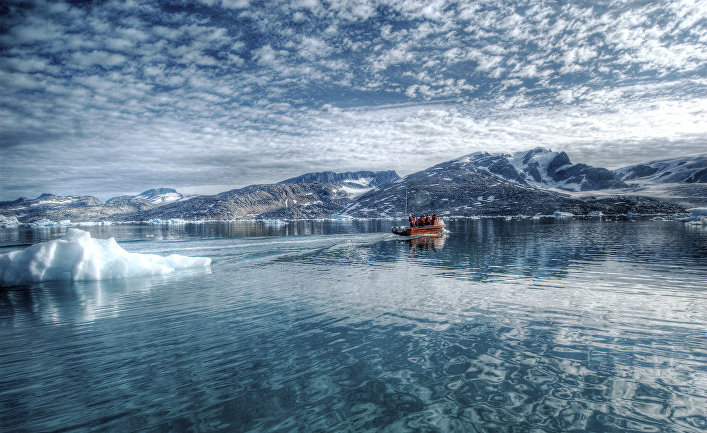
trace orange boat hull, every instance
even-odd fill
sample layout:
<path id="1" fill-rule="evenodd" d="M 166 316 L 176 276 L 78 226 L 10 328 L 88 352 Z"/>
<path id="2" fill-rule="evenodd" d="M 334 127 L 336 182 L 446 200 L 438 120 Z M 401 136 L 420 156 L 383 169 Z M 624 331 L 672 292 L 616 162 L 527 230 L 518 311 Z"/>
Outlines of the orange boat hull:
<path id="1" fill-rule="evenodd" d="M 392 233 L 403 236 L 431 235 L 437 235 L 441 233 L 447 225 L 441 224 L 439 225 L 430 225 L 418 227 L 402 226 L 392 227 Z"/>

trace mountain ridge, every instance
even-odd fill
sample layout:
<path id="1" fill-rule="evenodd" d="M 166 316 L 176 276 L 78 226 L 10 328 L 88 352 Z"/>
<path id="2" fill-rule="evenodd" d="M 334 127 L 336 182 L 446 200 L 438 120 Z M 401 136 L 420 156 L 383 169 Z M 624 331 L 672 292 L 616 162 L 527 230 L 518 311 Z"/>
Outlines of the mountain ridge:
<path id="1" fill-rule="evenodd" d="M 625 182 L 638 183 L 707 183 L 707 154 L 701 154 L 690 156 L 657 160 L 627 166 L 612 171 Z"/>
<path id="2" fill-rule="evenodd" d="M 145 221 L 171 219 L 194 220 L 268 219 L 283 218 L 298 219 L 327 218 L 336 213 L 357 217 L 386 217 L 401 216 L 405 211 L 405 190 L 408 196 L 408 211 L 412 213 L 436 213 L 446 216 L 482 216 L 550 214 L 557 210 L 583 214 L 595 211 L 609 213 L 669 213 L 684 210 L 688 203 L 707 204 L 707 184 L 700 184 L 706 187 L 689 190 L 694 200 L 671 201 L 669 195 L 671 184 L 662 184 L 661 199 L 652 198 L 645 187 L 624 182 L 617 172 L 584 164 L 573 164 L 565 152 L 556 152 L 543 148 L 536 148 L 524 152 L 491 154 L 487 152 L 477 152 L 439 164 L 401 178 L 394 171 L 322 172 L 308 173 L 273 184 L 252 185 L 212 195 L 183 196 L 172 188 L 154 188 L 137 195 L 112 197 L 104 203 L 92 196 L 57 196 L 45 193 L 34 199 L 23 197 L 11 202 L 0 202 L 0 215 L 18 218 L 23 224 L 43 219 L 83 221 Z M 586 191 L 589 186 L 602 189 Z M 681 194 L 688 190 L 680 187 Z"/>

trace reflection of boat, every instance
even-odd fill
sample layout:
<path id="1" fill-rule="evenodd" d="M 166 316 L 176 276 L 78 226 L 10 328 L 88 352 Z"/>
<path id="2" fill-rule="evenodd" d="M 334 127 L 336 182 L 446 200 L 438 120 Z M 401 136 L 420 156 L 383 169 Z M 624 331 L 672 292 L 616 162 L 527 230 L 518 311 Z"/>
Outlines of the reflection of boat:
<path id="1" fill-rule="evenodd" d="M 446 240 L 446 236 L 441 235 L 439 236 L 422 236 L 409 239 L 408 243 L 409 242 L 413 250 L 421 249 L 428 250 L 432 249 L 439 250 L 443 248 L 445 244 Z"/>
<path id="2" fill-rule="evenodd" d="M 446 226 L 442 220 L 439 220 L 439 223 L 434 225 L 416 226 L 413 227 L 409 226 L 396 226 L 392 227 L 392 233 L 403 236 L 433 235 L 439 235 L 443 231 Z"/>

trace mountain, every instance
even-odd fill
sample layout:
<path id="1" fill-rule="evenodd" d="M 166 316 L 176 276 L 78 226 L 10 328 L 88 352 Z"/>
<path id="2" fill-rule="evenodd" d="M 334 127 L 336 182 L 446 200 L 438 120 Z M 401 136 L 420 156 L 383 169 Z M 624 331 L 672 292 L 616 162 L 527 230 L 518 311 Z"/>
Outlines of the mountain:
<path id="1" fill-rule="evenodd" d="M 405 215 L 405 211 L 416 214 L 435 213 L 444 216 L 494 216 L 550 214 L 557 210 L 581 214 L 599 210 L 607 214 L 625 214 L 631 212 L 644 214 L 680 212 L 689 206 L 703 205 L 707 191 L 707 184 L 681 184 L 680 197 L 671 191 L 649 191 L 644 188 L 626 188 L 621 191 L 601 189 L 627 187 L 614 172 L 581 164 L 572 164 L 565 153 L 539 148 L 512 154 L 492 154 L 480 152 L 439 164 L 401 179 L 394 171 L 336 173 L 332 172 L 310 173 L 275 184 L 254 185 L 209 196 L 182 197 L 176 190 L 169 188 L 152 189 L 137 195 L 114 197 L 104 203 L 92 196 L 59 196 L 44 194 L 35 199 L 21 198 L 14 201 L 0 202 L 0 216 L 15 217 L 22 223 L 30 223 L 41 219 L 83 221 L 141 221 L 173 219 L 195 220 L 268 219 L 284 218 L 293 219 L 329 218 L 332 214 L 345 214 L 357 217 L 388 217 Z M 698 171 L 691 160 L 683 163 L 676 162 L 669 166 L 695 169 L 691 178 L 700 179 Z M 704 186 L 704 189 L 686 191 L 684 187 L 695 188 Z M 650 184 L 665 187 L 677 184 Z"/>
<path id="2" fill-rule="evenodd" d="M 625 167 L 614 170 L 614 172 L 623 182 L 640 183 L 707 183 L 707 154 L 703 155 L 669 159 L 659 160 Z"/>
<path id="3" fill-rule="evenodd" d="M 328 171 L 315 173 L 308 173 L 279 182 L 288 184 L 299 183 L 327 183 L 331 184 L 346 183 L 350 183 L 358 185 L 373 186 L 378 186 L 398 180 L 400 178 L 395 171 L 391 170 L 385 171 L 363 171 L 336 173 L 332 171 Z"/>
<path id="4" fill-rule="evenodd" d="M 197 196 L 141 212 L 139 220 L 162 219 L 218 219 L 222 220 L 237 219 L 273 219 L 277 218 L 306 219 L 327 217 L 339 211 L 350 199 L 333 185 L 324 183 L 298 183 L 288 184 L 274 184 L 254 185 L 209 196 Z"/>
<path id="5" fill-rule="evenodd" d="M 26 222 L 44 218 L 48 215 L 60 216 L 61 212 L 68 209 L 73 211 L 80 212 L 90 207 L 103 204 L 98 198 L 91 196 L 81 196 L 77 195 L 61 196 L 45 193 L 34 199 L 23 197 L 13 201 L 4 201 L 0 202 L 0 213 L 9 216 L 17 217 L 21 221 Z M 59 218 L 58 221 L 65 218 Z"/>
<path id="6" fill-rule="evenodd" d="M 510 181 L 543 189 L 554 188 L 572 191 L 582 191 L 629 187 L 608 169 L 594 167 L 584 164 L 572 164 L 566 152 L 556 152 L 543 148 L 537 148 L 529 151 L 517 152 L 512 154 L 506 153 L 493 154 L 485 152 L 478 152 L 460 158 L 455 161 L 461 164 L 473 166 Z"/>
<path id="7" fill-rule="evenodd" d="M 511 180 L 492 172 L 486 165 L 479 167 L 474 159 L 482 154 L 473 154 L 466 157 L 440 164 L 377 188 L 361 196 L 344 208 L 343 214 L 359 217 L 390 217 L 404 215 L 406 211 L 416 215 L 436 213 L 442 216 L 480 216 L 552 214 L 556 209 L 579 214 L 586 214 L 592 211 L 602 211 L 607 214 L 624 214 L 630 211 L 636 213 L 668 213 L 680 211 L 683 207 L 646 197 L 630 196 L 595 196 L 575 197 L 561 192 L 539 189 L 521 177 Z M 504 157 L 496 160 L 501 163 L 494 170 L 501 168 Z"/>
<path id="8" fill-rule="evenodd" d="M 123 195 L 111 198 L 106 201 L 107 204 L 134 200 L 143 200 L 157 205 L 171 203 L 182 199 L 184 197 L 174 189 L 170 188 L 158 188 L 147 190 L 137 195 L 131 196 L 127 195 Z"/>
<path id="9" fill-rule="evenodd" d="M 395 171 L 390 170 L 386 171 L 363 171 L 336 173 L 332 171 L 328 171 L 315 173 L 309 173 L 279 182 L 285 184 L 319 183 L 323 183 L 338 187 L 336 188 L 339 193 L 353 199 L 377 187 L 401 179 Z"/>
<path id="10" fill-rule="evenodd" d="M 60 221 L 65 220 L 82 221 L 119 220 L 121 215 L 131 215 L 149 208 L 157 206 L 145 200 L 115 200 L 104 203 L 94 196 L 81 196 L 77 195 L 61 196 L 45 193 L 34 199 L 24 197 L 13 201 L 0 201 L 0 215 L 14 216 L 24 223 L 33 222 L 42 219 L 48 219 L 52 221 Z"/>

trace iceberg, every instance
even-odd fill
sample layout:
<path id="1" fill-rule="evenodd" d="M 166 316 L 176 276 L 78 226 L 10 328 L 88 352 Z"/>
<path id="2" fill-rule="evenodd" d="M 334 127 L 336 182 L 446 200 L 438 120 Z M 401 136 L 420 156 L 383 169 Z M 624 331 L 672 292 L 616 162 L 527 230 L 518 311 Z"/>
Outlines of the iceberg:
<path id="1" fill-rule="evenodd" d="M 177 269 L 194 268 L 208 268 L 212 259 L 204 257 L 190 257 L 174 254 L 164 257 L 153 254 L 130 253 L 118 245 L 114 238 L 106 239 L 95 239 L 86 231 L 70 228 L 62 238 L 33 245 L 25 249 L 0 255 L 0 287 L 54 280 L 64 280 L 68 281 L 118 279 L 139 276 L 159 275 L 171 273 Z"/>
<path id="2" fill-rule="evenodd" d="M 687 209 L 687 210 L 690 214 L 690 219 L 693 220 L 699 220 L 701 216 L 703 216 L 707 217 L 707 208 L 702 207 L 704 208 L 695 208 Z"/>
<path id="3" fill-rule="evenodd" d="M 45 218 L 39 220 L 29 223 L 29 226 L 33 228 L 55 227 L 60 225 L 56 222 Z"/>
<path id="4" fill-rule="evenodd" d="M 18 217 L 13 216 L 9 217 L 1 215 L 0 216 L 0 228 L 15 228 L 19 227 L 20 223 L 17 218 Z"/>
<path id="5" fill-rule="evenodd" d="M 573 218 L 574 216 L 574 214 L 569 212 L 563 212 L 558 210 L 553 213 L 553 217 L 559 219 L 564 219 Z"/>

